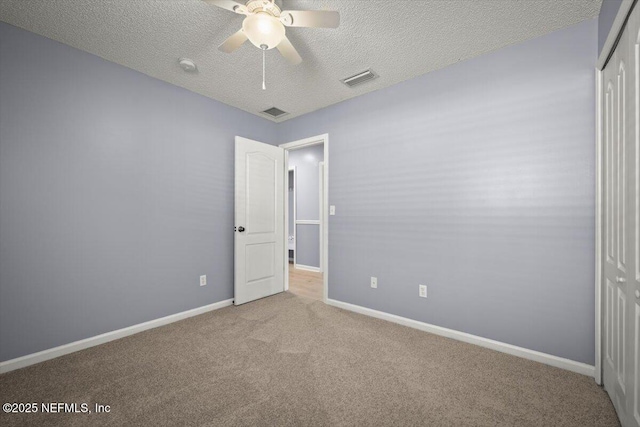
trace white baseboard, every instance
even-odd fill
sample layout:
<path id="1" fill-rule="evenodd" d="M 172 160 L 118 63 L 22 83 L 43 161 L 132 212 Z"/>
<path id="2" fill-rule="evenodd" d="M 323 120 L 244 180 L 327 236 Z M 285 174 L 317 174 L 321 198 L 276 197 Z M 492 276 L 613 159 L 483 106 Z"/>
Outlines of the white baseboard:
<path id="1" fill-rule="evenodd" d="M 321 269 L 318 267 L 309 266 L 300 264 L 295 264 L 294 267 L 296 269 L 308 271 L 317 272 L 321 272 Z"/>
<path id="2" fill-rule="evenodd" d="M 112 341 L 150 329 L 162 326 L 191 317 L 232 305 L 234 299 L 227 299 L 219 302 L 171 315 L 91 337 L 60 346 L 27 355 L 6 361 L 0 363 L 0 373 L 8 372 L 78 351 Z"/>
<path id="3" fill-rule="evenodd" d="M 505 343 L 446 328 L 418 321 L 395 315 L 331 299 L 327 299 L 326 303 L 333 306 L 361 314 L 377 318 L 442 336 L 487 348 L 552 366 L 564 369 L 592 377 L 595 375 L 595 367 L 587 364 Z"/>

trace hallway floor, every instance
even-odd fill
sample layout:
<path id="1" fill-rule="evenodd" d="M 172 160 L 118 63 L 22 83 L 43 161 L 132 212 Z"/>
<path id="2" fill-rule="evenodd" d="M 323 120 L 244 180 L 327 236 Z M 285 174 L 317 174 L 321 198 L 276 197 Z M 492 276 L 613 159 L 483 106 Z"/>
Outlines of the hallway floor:
<path id="1" fill-rule="evenodd" d="M 289 292 L 290 292 L 296 295 L 319 301 L 323 301 L 323 274 L 321 273 L 297 269 L 294 268 L 294 264 L 290 263 L 289 266 Z"/>

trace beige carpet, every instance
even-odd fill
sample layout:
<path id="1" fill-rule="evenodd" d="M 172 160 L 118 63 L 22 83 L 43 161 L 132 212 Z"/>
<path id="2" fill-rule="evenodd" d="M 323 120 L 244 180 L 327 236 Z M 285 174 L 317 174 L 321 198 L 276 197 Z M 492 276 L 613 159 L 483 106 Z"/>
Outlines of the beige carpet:
<path id="1" fill-rule="evenodd" d="M 110 414 L 0 414 L 0 425 L 94 425 L 135 426 L 219 425 L 310 426 L 320 425 L 399 426 L 614 426 L 619 424 L 607 395 L 591 378 L 331 307 L 322 303 L 286 293 L 241 306 L 222 309 L 0 376 L 1 402 L 80 402 L 108 404 L 112 409 Z"/>

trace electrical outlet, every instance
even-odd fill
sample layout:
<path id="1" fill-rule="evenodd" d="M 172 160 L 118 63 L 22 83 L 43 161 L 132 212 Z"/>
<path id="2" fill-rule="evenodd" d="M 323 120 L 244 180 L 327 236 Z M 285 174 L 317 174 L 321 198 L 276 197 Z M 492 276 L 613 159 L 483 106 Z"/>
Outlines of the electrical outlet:
<path id="1" fill-rule="evenodd" d="M 205 286 L 207 284 L 206 275 L 201 275 L 200 278 L 200 286 Z"/>
<path id="2" fill-rule="evenodd" d="M 371 288 L 377 288 L 377 277 L 371 277 Z"/>
<path id="3" fill-rule="evenodd" d="M 425 285 L 419 285 L 419 296 L 423 298 L 427 298 L 427 286 Z"/>

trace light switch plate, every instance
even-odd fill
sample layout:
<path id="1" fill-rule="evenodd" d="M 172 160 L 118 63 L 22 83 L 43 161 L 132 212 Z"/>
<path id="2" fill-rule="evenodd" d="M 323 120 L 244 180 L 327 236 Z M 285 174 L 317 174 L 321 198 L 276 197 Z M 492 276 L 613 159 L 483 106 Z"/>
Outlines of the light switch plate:
<path id="1" fill-rule="evenodd" d="M 371 288 L 377 288 L 377 277 L 371 277 Z"/>
<path id="2" fill-rule="evenodd" d="M 329 214 L 331 215 L 335 215 L 335 205 L 330 205 L 330 210 Z"/>

